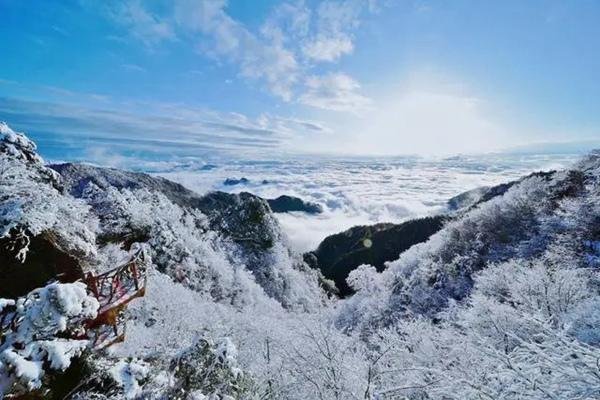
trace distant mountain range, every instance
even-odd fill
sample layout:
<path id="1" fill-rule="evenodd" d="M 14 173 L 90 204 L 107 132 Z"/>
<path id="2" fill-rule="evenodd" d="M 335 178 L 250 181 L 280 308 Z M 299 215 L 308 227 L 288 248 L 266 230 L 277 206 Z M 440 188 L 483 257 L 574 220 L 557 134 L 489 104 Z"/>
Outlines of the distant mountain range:
<path id="1" fill-rule="evenodd" d="M 518 154 L 584 154 L 596 149 L 600 149 L 600 139 L 589 139 L 591 140 L 577 141 L 553 142 L 541 142 L 505 148 L 500 151 L 501 153 Z"/>

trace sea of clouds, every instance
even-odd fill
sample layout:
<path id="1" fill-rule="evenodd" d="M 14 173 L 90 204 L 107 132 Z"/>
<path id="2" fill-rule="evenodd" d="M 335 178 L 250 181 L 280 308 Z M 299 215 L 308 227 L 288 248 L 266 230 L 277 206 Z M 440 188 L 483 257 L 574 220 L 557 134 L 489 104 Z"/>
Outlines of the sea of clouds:
<path id="1" fill-rule="evenodd" d="M 324 210 L 319 216 L 299 213 L 276 214 L 293 247 L 300 251 L 312 250 L 328 235 L 346 230 L 352 226 L 382 222 L 401 222 L 411 218 L 430 215 L 444 211 L 449 198 L 476 187 L 493 185 L 515 179 L 534 171 L 565 168 L 579 157 L 574 154 L 520 155 L 493 154 L 489 155 L 428 159 L 413 157 L 391 158 L 355 158 L 295 157 L 284 160 L 258 161 L 223 160 L 215 164 L 204 164 L 198 161 L 179 165 L 171 165 L 168 170 L 154 173 L 180 183 L 200 193 L 216 190 L 231 192 L 247 191 L 266 198 L 273 198 L 285 194 L 299 197 L 305 200 L 321 204 Z M 248 183 L 231 186 L 223 184 L 226 178 L 248 178 Z"/>

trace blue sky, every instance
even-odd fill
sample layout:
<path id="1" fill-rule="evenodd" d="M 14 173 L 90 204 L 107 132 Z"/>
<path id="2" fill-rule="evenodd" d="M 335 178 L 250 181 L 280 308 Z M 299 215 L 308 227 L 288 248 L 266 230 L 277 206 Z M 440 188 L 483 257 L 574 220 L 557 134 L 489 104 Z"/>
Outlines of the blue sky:
<path id="1" fill-rule="evenodd" d="M 317 1 L 131 0 L 99 2 L 87 0 L 41 2 L 0 0 L 0 53 L 0 118 L 38 140 L 42 153 L 52 158 L 85 158 L 104 161 L 144 153 L 159 158 L 228 154 L 264 157 L 295 152 L 358 154 L 443 154 L 486 151 L 538 142 L 599 141 L 600 125 L 600 1 L 409 1 L 375 0 Z"/>

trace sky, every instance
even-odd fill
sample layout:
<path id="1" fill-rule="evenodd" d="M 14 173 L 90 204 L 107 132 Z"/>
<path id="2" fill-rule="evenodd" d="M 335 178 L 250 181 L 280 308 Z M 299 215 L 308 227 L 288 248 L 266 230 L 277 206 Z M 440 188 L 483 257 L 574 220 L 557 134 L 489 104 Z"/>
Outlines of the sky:
<path id="1" fill-rule="evenodd" d="M 158 159 L 205 157 L 219 155 L 267 158 L 298 153 L 314 153 L 360 155 L 447 154 L 486 152 L 541 143 L 552 148 L 580 143 L 592 147 L 600 142 L 600 1 L 451 1 L 403 0 L 278 1 L 270 0 L 131 0 L 111 1 L 73 0 L 45 2 L 0 0 L 0 118 L 37 141 L 42 154 L 53 159 L 81 158 L 109 163 L 121 157 L 143 156 Z"/>

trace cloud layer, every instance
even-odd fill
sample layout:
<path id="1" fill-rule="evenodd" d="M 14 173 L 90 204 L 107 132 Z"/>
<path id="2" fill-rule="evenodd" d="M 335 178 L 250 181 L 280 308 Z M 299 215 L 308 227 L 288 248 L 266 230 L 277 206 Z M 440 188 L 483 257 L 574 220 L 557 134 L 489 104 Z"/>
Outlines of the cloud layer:
<path id="1" fill-rule="evenodd" d="M 116 108 L 107 109 L 67 104 L 52 103 L 0 97 L 0 119 L 5 119 L 18 129 L 26 132 L 41 144 L 43 150 L 57 149 L 56 154 L 50 152 L 51 157 L 77 158 L 82 157 L 95 162 L 106 163 L 107 153 L 127 155 L 132 152 L 155 154 L 147 158 L 167 160 L 193 156 L 215 157 L 224 155 L 235 156 L 250 155 L 270 149 L 282 150 L 290 140 L 327 134 L 330 129 L 315 121 L 262 114 L 254 119 L 238 113 L 220 113 L 178 104 L 143 103 L 122 105 L 120 110 Z"/>
<path id="2" fill-rule="evenodd" d="M 279 214 L 277 216 L 293 244 L 299 251 L 314 250 L 325 237 L 356 225 L 371 224 L 381 222 L 397 222 L 438 212 L 444 208 L 448 199 L 466 190 L 485 185 L 492 185 L 518 178 L 534 170 L 557 168 L 568 164 L 576 157 L 559 155 L 526 157 L 505 155 L 499 156 L 487 155 L 444 159 L 425 159 L 413 157 L 380 158 L 376 157 L 348 159 L 292 157 L 281 160 L 260 162 L 244 161 L 223 164 L 209 171 L 182 169 L 160 174 L 199 192 L 222 190 L 235 192 L 249 191 L 266 198 L 274 198 L 283 194 L 296 196 L 323 205 L 324 212 L 317 216 L 301 213 Z M 227 178 L 249 178 L 249 184 L 236 186 L 224 186 L 223 181 Z"/>

